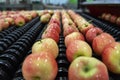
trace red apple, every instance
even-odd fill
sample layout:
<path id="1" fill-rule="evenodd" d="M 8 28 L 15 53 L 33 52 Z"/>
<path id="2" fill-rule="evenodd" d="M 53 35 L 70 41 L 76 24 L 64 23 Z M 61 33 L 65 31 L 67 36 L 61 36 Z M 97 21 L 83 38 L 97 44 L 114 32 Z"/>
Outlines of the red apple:
<path id="1" fill-rule="evenodd" d="M 45 30 L 42 35 L 42 39 L 47 38 L 51 38 L 57 42 L 58 44 L 59 38 L 59 33 L 54 29 L 48 28 L 50 29 Z"/>
<path id="2" fill-rule="evenodd" d="M 84 41 L 85 40 L 83 35 L 81 34 L 83 33 L 78 32 L 74 32 L 66 36 L 64 42 L 65 40 L 65 46 L 68 47 L 70 43 L 71 43 L 75 40 L 83 40 Z"/>
<path id="3" fill-rule="evenodd" d="M 117 17 L 113 15 L 110 17 L 110 22 L 115 23 L 117 19 Z"/>
<path id="4" fill-rule="evenodd" d="M 78 28 L 77 30 L 76 26 L 69 24 L 64 24 L 63 27 L 64 33 L 63 31 L 64 37 L 73 32 L 78 32 Z"/>
<path id="5" fill-rule="evenodd" d="M 109 77 L 107 69 L 104 63 L 99 60 L 95 58 L 89 57 L 79 57 L 75 59 L 70 65 L 68 72 L 68 76 L 69 80 L 109 80 Z"/>
<path id="6" fill-rule="evenodd" d="M 46 52 L 42 52 L 35 54 L 31 54 L 26 57 L 23 63 L 22 68 L 22 73 L 25 80 L 55 80 L 58 70 L 58 68 L 57 63 L 54 58 L 51 54 L 52 53 Z"/>
<path id="7" fill-rule="evenodd" d="M 6 20 L 4 21 L 8 21 L 10 25 L 13 25 L 14 23 L 14 19 L 10 17 L 8 17 L 4 19 Z"/>
<path id="8" fill-rule="evenodd" d="M 36 15 L 38 15 L 36 11 L 31 11 L 30 13 L 33 19 L 34 18 L 38 16 Z"/>
<path id="9" fill-rule="evenodd" d="M 50 20 L 51 16 L 49 13 L 47 13 L 45 14 L 40 17 L 40 21 L 43 23 L 46 23 Z"/>
<path id="10" fill-rule="evenodd" d="M 49 30 L 49 28 L 54 29 L 60 34 L 61 30 L 59 25 L 55 23 L 52 23 L 48 25 L 47 29 Z"/>
<path id="11" fill-rule="evenodd" d="M 97 36 L 101 34 L 103 32 L 100 28 L 94 27 L 90 29 L 89 29 L 86 34 L 86 36 L 85 36 L 87 41 L 92 44 L 93 39 Z"/>
<path id="12" fill-rule="evenodd" d="M 29 14 L 23 14 L 22 16 L 25 20 L 25 22 L 28 22 L 32 20 L 32 16 Z"/>
<path id="13" fill-rule="evenodd" d="M 58 24 L 60 27 L 60 20 L 55 19 L 51 18 L 49 24 L 54 23 Z"/>
<path id="14" fill-rule="evenodd" d="M 105 47 L 107 45 L 113 42 L 115 42 L 115 40 L 110 34 L 106 33 L 101 33 L 101 34 L 94 38 L 92 43 L 92 47 L 94 51 L 97 55 L 101 55 L 103 50 Z"/>
<path id="15" fill-rule="evenodd" d="M 79 30 L 85 35 L 88 30 L 94 27 L 94 25 L 92 24 L 88 24 L 90 23 L 86 24 L 87 23 L 84 24 L 83 24 L 81 28 L 79 26 Z"/>
<path id="16" fill-rule="evenodd" d="M 9 22 L 4 20 L 3 18 L 1 21 L 0 19 L 0 25 L 2 28 L 1 29 L 3 30 L 8 28 L 9 26 Z"/>
<path id="17" fill-rule="evenodd" d="M 25 25 L 25 19 L 23 17 L 19 16 L 17 17 L 16 17 L 15 21 L 15 25 L 20 26 L 21 28 L 21 26 Z"/>
<path id="18" fill-rule="evenodd" d="M 73 41 L 72 44 L 71 42 L 67 48 L 66 53 L 66 54 L 68 61 L 72 62 L 73 60 L 80 56 L 84 56 L 91 57 L 92 55 L 92 50 L 88 43 L 84 42 L 86 41 L 78 40 Z"/>
<path id="19" fill-rule="evenodd" d="M 57 44 L 53 39 L 49 38 L 45 38 L 45 39 L 40 40 L 34 43 L 32 47 L 32 53 L 39 53 L 43 51 L 46 51 L 51 53 L 54 57 L 55 59 L 58 55 L 58 50 L 59 52 Z"/>
<path id="20" fill-rule="evenodd" d="M 113 42 L 111 43 L 104 48 L 102 55 L 102 59 L 105 64 L 111 72 L 118 74 L 120 74 L 120 43 L 118 42 Z"/>

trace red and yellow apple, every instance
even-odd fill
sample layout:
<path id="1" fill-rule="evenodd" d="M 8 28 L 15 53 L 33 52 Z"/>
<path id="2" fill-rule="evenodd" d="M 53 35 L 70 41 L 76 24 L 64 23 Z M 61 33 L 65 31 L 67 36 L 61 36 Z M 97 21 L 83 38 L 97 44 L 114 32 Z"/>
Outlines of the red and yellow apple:
<path id="1" fill-rule="evenodd" d="M 58 70 L 57 62 L 56 61 L 52 55 L 50 54 L 52 53 L 46 52 L 39 52 L 41 53 L 32 54 L 28 55 L 25 59 L 22 66 L 22 73 L 25 80 L 55 80 Z"/>
<path id="2" fill-rule="evenodd" d="M 94 27 L 94 25 L 89 23 L 87 23 L 83 24 L 80 28 L 79 26 L 79 29 L 84 35 L 86 35 L 86 32 L 90 29 Z"/>
<path id="3" fill-rule="evenodd" d="M 75 40 L 83 40 L 84 41 L 85 40 L 83 35 L 81 34 L 83 33 L 78 32 L 74 32 L 66 36 L 64 42 L 65 40 L 65 45 L 66 47 Z"/>
<path id="4" fill-rule="evenodd" d="M 70 64 L 68 72 L 68 79 L 71 80 L 109 80 L 109 77 L 107 69 L 104 63 L 99 60 L 95 58 L 82 56 L 83 57 L 79 57 L 77 58 Z"/>
<path id="5" fill-rule="evenodd" d="M 63 31 L 64 29 L 63 33 L 64 37 L 73 32 L 79 32 L 75 25 L 67 24 L 67 23 L 63 25 Z"/>
<path id="6" fill-rule="evenodd" d="M 101 34 L 94 38 L 92 43 L 92 47 L 94 51 L 97 55 L 101 55 L 103 50 L 105 47 L 107 45 L 113 42 L 115 42 L 115 40 L 110 34 L 106 33 L 101 33 Z"/>
<path id="7" fill-rule="evenodd" d="M 80 56 L 84 56 L 91 57 L 92 55 L 92 50 L 88 43 L 84 42 L 86 41 L 78 40 L 73 41 L 72 44 L 71 42 L 67 48 L 66 53 L 66 54 L 68 61 L 72 62 L 73 60 Z"/>
<path id="8" fill-rule="evenodd" d="M 50 23 L 47 27 L 48 31 L 51 27 L 51 29 L 55 29 L 60 35 L 61 30 L 59 25 L 56 23 Z"/>
<path id="9" fill-rule="evenodd" d="M 87 41 L 92 44 L 93 39 L 97 36 L 101 34 L 103 32 L 100 28 L 94 27 L 90 29 L 89 29 L 86 34 L 85 36 Z"/>
<path id="10" fill-rule="evenodd" d="M 118 17 L 116 21 L 116 24 L 119 25 L 120 25 L 120 17 Z"/>
<path id="11" fill-rule="evenodd" d="M 115 23 L 117 19 L 118 18 L 114 15 L 113 14 L 110 18 L 110 22 Z"/>
<path id="12" fill-rule="evenodd" d="M 56 41 L 57 44 L 59 41 L 59 33 L 54 29 L 48 28 L 48 29 L 44 31 L 42 35 L 42 39 L 47 38 L 51 38 Z"/>
<path id="13" fill-rule="evenodd" d="M 113 42 L 109 44 L 104 48 L 102 55 L 102 60 L 110 71 L 117 74 L 120 74 L 120 43 L 118 42 Z"/>
<path id="14" fill-rule="evenodd" d="M 40 21 L 43 23 L 46 23 L 50 20 L 51 16 L 49 13 L 47 13 L 45 14 L 40 17 Z"/>
<path id="15" fill-rule="evenodd" d="M 25 25 L 25 19 L 23 17 L 19 16 L 17 17 L 16 17 L 15 21 L 15 25 L 20 26 L 21 28 L 21 26 Z"/>
<path id="16" fill-rule="evenodd" d="M 58 51 L 59 51 L 57 43 L 52 39 L 50 38 L 46 38 L 41 40 L 40 40 L 34 43 L 32 47 L 32 53 L 39 53 L 43 51 L 46 51 L 52 54 L 54 57 L 55 59 L 58 55 Z"/>

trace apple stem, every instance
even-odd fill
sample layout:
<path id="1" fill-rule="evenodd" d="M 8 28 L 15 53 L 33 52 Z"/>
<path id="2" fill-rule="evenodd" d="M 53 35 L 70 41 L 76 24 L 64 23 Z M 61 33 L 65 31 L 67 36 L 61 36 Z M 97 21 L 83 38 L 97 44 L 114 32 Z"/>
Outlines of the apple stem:
<path id="1" fill-rule="evenodd" d="M 89 70 L 88 67 L 85 67 L 84 70 L 86 72 L 90 71 Z"/>

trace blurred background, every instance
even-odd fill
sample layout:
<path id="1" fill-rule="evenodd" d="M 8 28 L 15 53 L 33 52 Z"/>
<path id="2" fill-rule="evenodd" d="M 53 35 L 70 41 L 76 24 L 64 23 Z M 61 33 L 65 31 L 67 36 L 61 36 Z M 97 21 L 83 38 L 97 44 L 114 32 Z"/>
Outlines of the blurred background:
<path id="1" fill-rule="evenodd" d="M 31 10 L 32 9 L 36 10 L 47 9 L 58 9 L 69 8 L 76 9 L 77 7 L 77 0 L 0 0 L 0 9 L 3 10 L 12 10 L 10 9 L 14 10 L 21 9 L 26 9 Z"/>
<path id="2" fill-rule="evenodd" d="M 38 10 L 53 9 L 71 9 L 79 11 L 86 12 L 90 13 L 96 16 L 99 16 L 104 13 L 111 13 L 111 14 L 119 16 L 120 12 L 120 0 L 0 0 L 0 10 L 4 11 L 5 10 Z"/>

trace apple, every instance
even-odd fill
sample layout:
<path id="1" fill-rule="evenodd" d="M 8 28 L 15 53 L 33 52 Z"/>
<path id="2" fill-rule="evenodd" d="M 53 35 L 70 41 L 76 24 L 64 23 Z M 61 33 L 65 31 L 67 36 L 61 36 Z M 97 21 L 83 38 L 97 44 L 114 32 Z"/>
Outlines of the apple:
<path id="1" fill-rule="evenodd" d="M 71 64 L 70 64 L 68 72 L 68 76 L 69 80 L 109 80 L 109 78 L 108 71 L 104 63 L 97 59 L 92 57 L 87 57 L 84 56 L 76 58 Z"/>
<path id="2" fill-rule="evenodd" d="M 58 51 L 59 51 L 57 43 L 52 39 L 50 38 L 46 38 L 41 40 L 40 40 L 34 43 L 32 47 L 32 53 L 39 53 L 43 51 L 46 51 L 52 54 L 54 57 L 55 59 L 58 55 Z"/>
<path id="3" fill-rule="evenodd" d="M 0 33 L 3 29 L 2 22 L 0 22 Z"/>
<path id="4" fill-rule="evenodd" d="M 69 44 L 68 48 L 67 46 L 66 55 L 69 62 L 71 62 L 75 59 L 80 56 L 84 56 L 91 57 L 92 55 L 92 50 L 88 43 L 84 42 L 86 41 L 78 40 L 76 40 Z"/>
<path id="5" fill-rule="evenodd" d="M 6 20 L 4 21 L 8 21 L 10 25 L 13 25 L 14 23 L 14 19 L 10 17 L 8 17 L 4 19 Z"/>
<path id="6" fill-rule="evenodd" d="M 0 21 L 0 25 L 2 28 L 1 29 L 3 30 L 8 28 L 9 26 L 9 22 L 3 19 L 1 20 Z"/>
<path id="7" fill-rule="evenodd" d="M 110 17 L 110 22 L 115 23 L 117 19 L 117 17 L 113 15 Z"/>
<path id="8" fill-rule="evenodd" d="M 48 11 L 52 16 L 54 13 L 54 11 L 52 10 L 48 10 Z"/>
<path id="9" fill-rule="evenodd" d="M 118 17 L 116 21 L 116 24 L 120 25 L 120 17 Z"/>
<path id="10" fill-rule="evenodd" d="M 80 26 L 79 29 L 85 36 L 86 34 L 86 32 L 90 29 L 94 27 L 94 25 L 92 24 L 86 23 L 82 25 L 80 29 Z"/>
<path id="11" fill-rule="evenodd" d="M 73 32 L 79 32 L 75 25 L 67 24 L 67 23 L 63 25 L 63 28 L 64 32 L 63 33 L 64 37 Z"/>
<path id="12" fill-rule="evenodd" d="M 22 16 L 25 20 L 25 22 L 28 22 L 32 20 L 32 16 L 29 14 L 23 14 Z"/>
<path id="13" fill-rule="evenodd" d="M 71 19 L 65 18 L 62 20 L 62 24 L 66 24 L 66 23 L 70 25 L 75 25 L 73 21 Z"/>
<path id="14" fill-rule="evenodd" d="M 101 17 L 103 19 L 105 19 L 106 13 L 103 13 Z"/>
<path id="15" fill-rule="evenodd" d="M 83 33 L 77 32 L 72 32 L 74 33 L 70 33 L 70 34 L 66 36 L 64 42 L 65 40 L 65 45 L 66 47 L 70 45 L 69 44 L 73 42 L 75 40 L 83 40 L 84 41 L 85 40 L 83 35 L 81 34 Z"/>
<path id="16" fill-rule="evenodd" d="M 17 17 L 16 17 L 15 21 L 15 25 L 19 26 L 20 27 L 24 25 L 25 25 L 25 19 L 23 17 L 19 16 Z"/>
<path id="17" fill-rule="evenodd" d="M 94 38 L 104 32 L 99 28 L 95 27 L 94 27 L 90 29 L 89 29 L 86 34 L 85 36 L 87 41 L 88 41 L 91 45 Z"/>
<path id="18" fill-rule="evenodd" d="M 34 18 L 38 16 L 36 15 L 38 15 L 36 11 L 31 11 L 30 13 L 33 19 Z"/>
<path id="19" fill-rule="evenodd" d="M 35 54 L 31 54 L 26 57 L 23 63 L 22 68 L 22 73 L 25 80 L 55 80 L 58 70 L 57 62 L 56 61 L 52 55 L 50 54 L 52 53 L 46 52 L 42 52 Z"/>
<path id="20" fill-rule="evenodd" d="M 102 60 L 110 71 L 116 74 L 120 74 L 120 43 L 118 42 L 113 42 L 109 44 L 104 48 L 102 55 Z"/>
<path id="21" fill-rule="evenodd" d="M 115 42 L 115 40 L 110 34 L 106 33 L 101 33 L 101 34 L 94 38 L 92 43 L 92 47 L 94 51 L 97 55 L 101 55 L 103 50 L 105 47 L 107 45 L 113 42 Z"/>
<path id="22" fill-rule="evenodd" d="M 47 13 L 45 14 L 40 17 L 40 21 L 43 23 L 46 23 L 50 20 L 51 16 L 49 13 Z"/>
<path id="23" fill-rule="evenodd" d="M 59 27 L 60 25 L 60 20 L 52 18 L 51 17 L 49 24 L 54 23 L 56 23 Z"/>
<path id="24" fill-rule="evenodd" d="M 109 22 L 111 15 L 112 14 L 106 14 L 105 19 L 106 20 L 108 20 Z"/>
<path id="25" fill-rule="evenodd" d="M 55 29 L 60 35 L 61 30 L 59 25 L 56 23 L 52 23 L 48 25 L 47 29 L 52 28 L 50 29 Z"/>
<path id="26" fill-rule="evenodd" d="M 47 38 L 51 38 L 56 41 L 57 44 L 59 41 L 59 33 L 54 29 L 48 28 L 50 29 L 45 30 L 42 35 L 42 39 Z"/>

